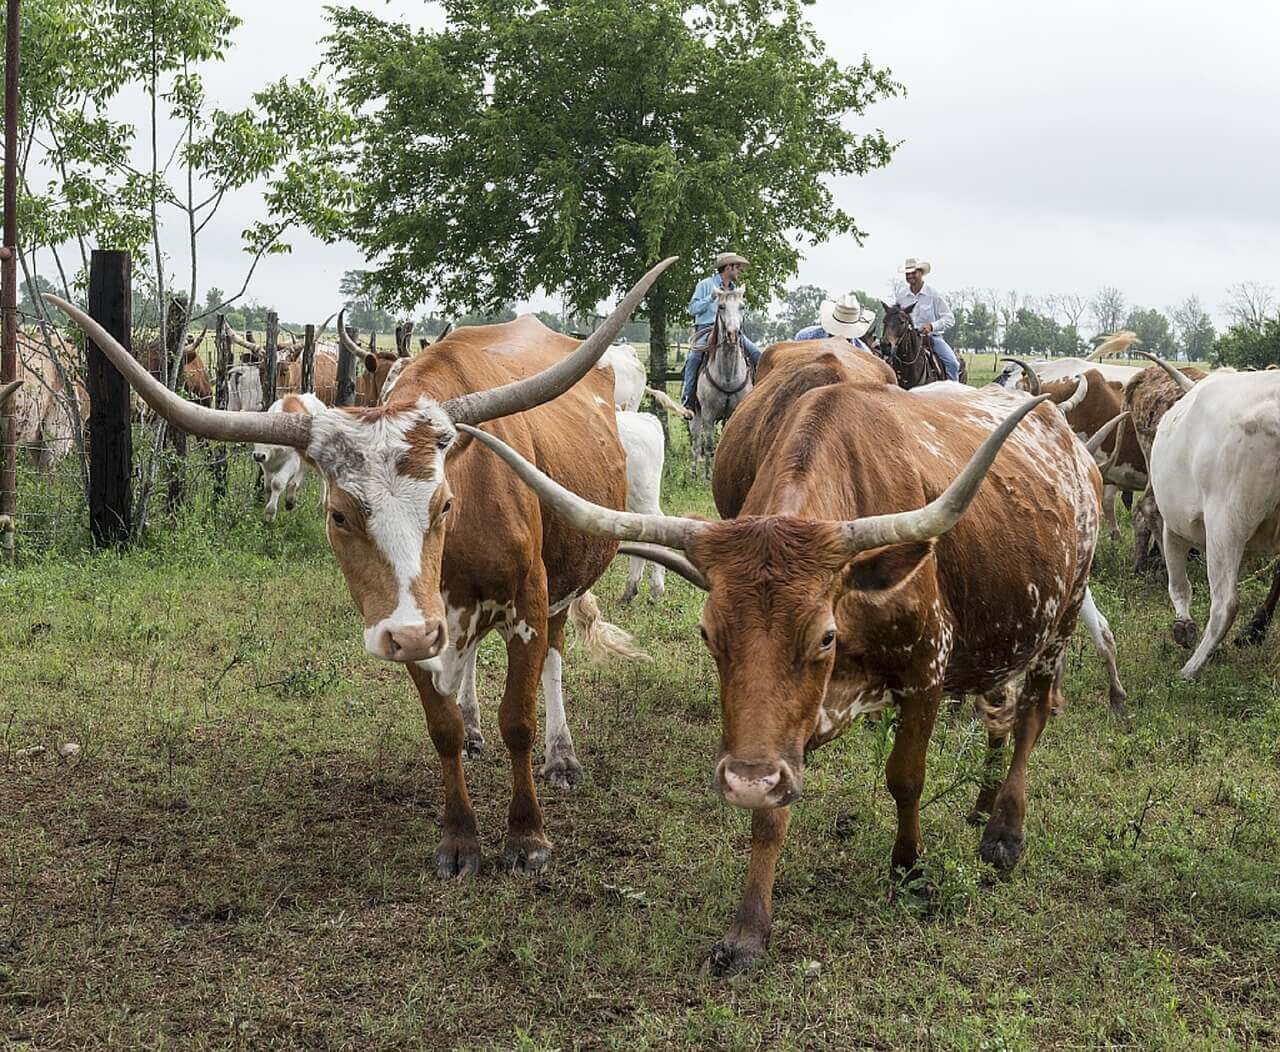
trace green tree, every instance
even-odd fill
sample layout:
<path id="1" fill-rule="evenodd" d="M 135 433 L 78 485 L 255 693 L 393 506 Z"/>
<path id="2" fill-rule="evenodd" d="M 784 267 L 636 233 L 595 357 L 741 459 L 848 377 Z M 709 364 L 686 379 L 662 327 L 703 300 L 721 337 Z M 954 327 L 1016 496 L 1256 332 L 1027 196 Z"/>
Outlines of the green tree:
<path id="1" fill-rule="evenodd" d="M 1077 354 L 1083 345 L 1073 327 L 1069 326 L 1064 329 L 1052 318 L 1023 306 L 1015 311 L 1006 327 L 1003 346 L 1005 353 L 1017 357 L 1048 357 Z"/>
<path id="2" fill-rule="evenodd" d="M 980 301 L 967 308 L 956 308 L 954 312 L 956 317 L 956 325 L 947 336 L 955 348 L 973 352 L 986 351 L 996 345 L 996 317 L 987 304 Z"/>
<path id="3" fill-rule="evenodd" d="M 365 331 L 385 332 L 393 330 L 396 323 L 390 314 L 378 306 L 369 286 L 369 271 L 354 269 L 343 272 L 339 285 L 339 292 L 343 298 L 343 306 L 346 310 L 349 323 Z"/>
<path id="4" fill-rule="evenodd" d="M 757 308 L 771 301 L 796 267 L 803 243 L 862 233 L 828 189 L 831 176 L 863 173 L 888 163 L 894 147 L 881 131 L 852 131 L 847 118 L 900 91 L 888 72 L 869 62 L 845 68 L 828 57 L 799 0 L 563 0 L 543 5 L 524 0 L 446 0 L 444 30 L 417 30 L 352 7 L 335 9 L 327 54 L 343 98 L 360 116 L 351 149 L 334 156 L 334 163 L 361 178 L 354 210 L 334 223 L 313 222 L 321 237 L 351 239 L 375 265 L 369 279 L 381 302 L 408 307 L 434 296 L 448 307 L 491 307 L 545 290 L 563 294 L 574 311 L 589 310 L 633 284 L 652 263 L 671 254 L 682 257 L 646 299 L 652 326 L 651 370 L 665 371 L 668 324 L 689 322 L 682 314 L 695 280 L 708 273 L 716 250 L 735 248 L 753 261 L 746 286 Z"/>
<path id="5" fill-rule="evenodd" d="M 1171 311 L 1177 337 L 1177 348 L 1188 361 L 1208 361 L 1213 356 L 1216 333 L 1212 321 L 1201 305 L 1198 297 L 1192 295 Z"/>
<path id="6" fill-rule="evenodd" d="M 1139 346 L 1144 350 L 1161 357 L 1168 358 L 1173 356 L 1175 347 L 1168 317 L 1159 310 L 1134 308 L 1130 312 L 1124 323 L 1124 328 L 1135 332 L 1141 342 Z"/>
<path id="7" fill-rule="evenodd" d="M 790 335 L 803 328 L 818 323 L 821 304 L 827 299 L 827 291 L 820 287 L 812 284 L 796 286 L 789 290 L 783 300 L 779 319 L 784 330 Z"/>
<path id="8" fill-rule="evenodd" d="M 1216 342 L 1214 353 L 1217 364 L 1241 368 L 1265 369 L 1268 365 L 1280 365 L 1280 320 L 1271 317 L 1256 324 L 1251 320 L 1233 325 Z"/>

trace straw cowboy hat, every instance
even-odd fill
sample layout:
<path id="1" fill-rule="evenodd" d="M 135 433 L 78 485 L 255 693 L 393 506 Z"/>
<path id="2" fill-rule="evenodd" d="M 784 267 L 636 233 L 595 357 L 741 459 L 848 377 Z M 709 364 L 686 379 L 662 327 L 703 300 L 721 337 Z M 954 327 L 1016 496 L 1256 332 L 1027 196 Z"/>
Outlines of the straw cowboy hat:
<path id="1" fill-rule="evenodd" d="M 908 274 L 915 270 L 920 270 L 926 275 L 930 273 L 931 269 L 931 265 L 928 261 L 922 260 L 918 260 L 914 257 L 908 257 L 903 267 L 903 273 Z"/>
<path id="2" fill-rule="evenodd" d="M 835 301 L 827 300 L 822 303 L 820 309 L 820 318 L 823 329 L 829 334 L 854 339 L 860 338 L 868 332 L 875 320 L 874 312 L 862 306 L 853 293 L 847 293 Z"/>
<path id="3" fill-rule="evenodd" d="M 718 254 L 715 260 L 715 270 L 718 271 L 731 264 L 749 265 L 748 260 L 738 254 L 731 252 L 723 252 Z"/>

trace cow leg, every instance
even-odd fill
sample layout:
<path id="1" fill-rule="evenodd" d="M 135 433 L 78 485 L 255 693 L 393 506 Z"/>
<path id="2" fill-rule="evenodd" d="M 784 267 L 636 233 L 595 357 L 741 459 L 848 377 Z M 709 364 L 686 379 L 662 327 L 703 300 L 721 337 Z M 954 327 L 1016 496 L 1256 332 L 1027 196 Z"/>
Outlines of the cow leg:
<path id="1" fill-rule="evenodd" d="M 966 817 L 968 823 L 975 826 L 984 825 L 993 811 L 997 793 L 1003 781 L 1003 754 L 1008 735 L 988 729 L 987 749 L 983 765 L 983 772 L 978 795 L 973 807 Z"/>
<path id="2" fill-rule="evenodd" d="M 905 696 L 899 700 L 899 717 L 893 746 L 886 765 L 886 784 L 897 805 L 898 819 L 897 833 L 891 856 L 891 874 L 905 881 L 918 877 L 916 863 L 923 850 L 923 841 L 919 821 L 919 803 L 924 784 L 928 744 L 941 700 L 940 691 Z"/>
<path id="3" fill-rule="evenodd" d="M 621 596 L 621 602 L 628 603 L 632 601 L 638 593 L 644 572 L 645 560 L 630 555 L 628 563 L 628 574 L 624 590 Z"/>
<path id="4" fill-rule="evenodd" d="M 1269 593 L 1265 601 L 1254 614 L 1250 621 L 1236 636 L 1235 641 L 1236 646 L 1245 646 L 1260 645 L 1265 638 L 1268 627 L 1274 615 L 1277 604 L 1280 599 L 1280 565 L 1277 565 L 1273 575 Z"/>
<path id="5" fill-rule="evenodd" d="M 665 568 L 655 563 L 645 563 L 649 577 L 649 588 L 651 599 L 658 600 L 663 596 L 665 589 Z"/>
<path id="6" fill-rule="evenodd" d="M 508 869 L 524 873 L 536 873 L 544 867 L 550 856 L 551 846 L 545 835 L 543 818 L 534 783 L 532 764 L 532 748 L 537 726 L 537 688 L 547 653 L 546 582 L 542 580 L 533 583 L 517 598 L 516 607 L 522 622 L 506 633 L 508 669 L 503 699 L 499 711 L 500 731 L 510 757 L 512 776 L 512 794 L 508 815 L 508 831 L 500 862 Z"/>
<path id="7" fill-rule="evenodd" d="M 457 700 L 464 724 L 464 755 L 470 759 L 477 758 L 484 753 L 486 745 L 480 724 L 480 710 L 476 688 L 476 675 L 478 655 L 479 639 L 476 639 L 469 648 L 469 652 L 463 655 L 463 670 Z"/>
<path id="8" fill-rule="evenodd" d="M 419 692 L 425 712 L 430 736 L 440 759 L 444 792 L 443 835 L 435 856 L 437 871 L 442 878 L 469 878 L 478 874 L 481 858 L 475 816 L 466 786 L 462 763 L 464 729 L 461 713 L 451 698 L 440 694 L 435 689 L 431 673 L 415 664 L 408 664 L 408 670 Z"/>
<path id="9" fill-rule="evenodd" d="M 1081 609 L 1081 614 L 1094 646 L 1106 665 L 1108 674 L 1111 712 L 1116 715 L 1123 715 L 1127 696 L 1118 675 L 1115 640 L 1106 619 L 1097 608 L 1090 589 L 1086 589 L 1085 597 Z"/>
<path id="10" fill-rule="evenodd" d="M 1012 869 L 1024 851 L 1024 825 L 1026 806 L 1026 774 L 1028 759 L 1048 719 L 1059 660 L 1068 643 L 1066 638 L 1051 643 L 1027 672 L 1018 698 L 1014 729 L 1014 751 L 1008 774 L 996 794 L 980 847 L 980 858 L 1001 870 Z"/>
<path id="11" fill-rule="evenodd" d="M 263 517 L 266 522 L 272 522 L 278 513 L 279 501 L 286 488 L 283 476 L 279 473 L 274 473 L 269 480 L 269 496 L 263 511 Z"/>
<path id="12" fill-rule="evenodd" d="M 1239 606 L 1238 587 L 1239 569 L 1247 538 L 1240 540 L 1220 522 L 1215 530 L 1214 524 L 1209 524 L 1207 530 L 1207 544 L 1208 570 L 1211 605 L 1208 625 L 1198 647 L 1181 672 L 1182 678 L 1190 680 L 1196 675 L 1228 633 L 1237 615 Z"/>
<path id="13" fill-rule="evenodd" d="M 1198 630 L 1191 616 L 1191 601 L 1192 591 L 1186 570 L 1187 555 L 1192 547 L 1191 543 L 1170 531 L 1166 531 L 1163 548 L 1168 581 L 1168 593 L 1175 611 L 1175 619 L 1172 630 L 1173 639 L 1179 645 L 1189 649 L 1194 647 Z"/>
<path id="14" fill-rule="evenodd" d="M 772 898 L 777 862 L 783 846 L 790 818 L 790 807 L 752 810 L 752 840 L 750 860 L 743 894 L 733 922 L 725 936 L 712 948 L 704 969 L 718 977 L 726 978 L 739 973 L 753 964 L 767 949 L 771 930 Z"/>
<path id="15" fill-rule="evenodd" d="M 1116 516 L 1116 501 L 1118 488 L 1111 484 L 1106 484 L 1103 491 L 1102 506 L 1105 520 L 1109 529 L 1111 539 L 1119 539 L 1121 535 Z"/>
<path id="16" fill-rule="evenodd" d="M 565 710 L 562 686 L 562 672 L 566 610 L 550 619 L 548 626 L 548 650 L 543 666 L 541 680 L 546 711 L 544 763 L 540 773 L 550 784 L 566 789 L 576 786 L 582 779 L 582 768 L 576 756 Z"/>

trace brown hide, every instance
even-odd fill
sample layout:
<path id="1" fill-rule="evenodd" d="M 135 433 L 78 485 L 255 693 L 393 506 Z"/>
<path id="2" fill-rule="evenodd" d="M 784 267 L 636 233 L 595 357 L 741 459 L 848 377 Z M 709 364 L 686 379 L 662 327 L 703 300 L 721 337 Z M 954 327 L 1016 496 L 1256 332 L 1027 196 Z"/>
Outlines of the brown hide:
<path id="1" fill-rule="evenodd" d="M 604 571 L 616 552 L 616 542 L 577 534 L 551 516 L 544 521 L 538 498 L 514 481 L 502 462 L 462 435 L 448 457 L 446 472 L 456 500 L 446 540 L 441 582 L 452 606 L 471 609 L 484 599 L 505 603 L 518 593 L 525 577 L 545 563 L 548 594 L 553 604 L 585 589 Z M 613 370 L 596 368 L 564 395 L 532 410 L 484 425 L 558 482 L 598 504 L 622 509 L 626 494 L 625 461 L 613 412 Z M 456 395 L 495 387 L 540 371 L 577 348 L 577 341 L 552 331 L 530 316 L 504 324 L 459 328 L 432 346 L 432 354 L 416 357 L 401 375 L 386 409 L 414 406 L 423 393 L 441 402 Z"/>
<path id="2" fill-rule="evenodd" d="M 196 348 L 189 344 L 184 350 L 180 377 L 176 389 L 204 406 L 212 405 L 212 389 L 207 369 Z M 163 365 L 159 342 L 154 339 L 147 342 L 135 353 L 135 357 L 143 364 L 152 375 L 159 379 L 164 380 L 162 369 Z"/>
<path id="3" fill-rule="evenodd" d="M 18 331 L 16 346 L 19 366 L 16 378 L 26 381 L 13 397 L 12 411 L 14 415 L 17 445 L 26 449 L 39 468 L 47 469 L 70 453 L 73 445 L 73 435 L 65 384 L 42 335 Z M 56 332 L 50 338 L 60 355 L 64 369 L 71 368 L 75 349 L 67 345 Z M 77 382 L 75 388 L 77 406 L 82 424 L 88 421 L 90 407 L 87 391 Z"/>
<path id="4" fill-rule="evenodd" d="M 841 382 L 896 384 L 892 369 L 883 360 L 855 348 L 840 338 L 820 341 L 797 341 L 774 344 L 765 350 L 758 368 L 756 386 L 727 422 L 713 466 L 712 489 L 718 511 L 724 519 L 737 516 L 758 469 L 778 435 L 781 423 L 798 397 L 814 388 Z"/>
<path id="5" fill-rule="evenodd" d="M 1159 422 L 1170 407 L 1182 398 L 1184 392 L 1160 366 L 1151 365 L 1129 381 L 1124 390 L 1123 408 L 1130 413 L 1138 440 L 1145 455 L 1149 456 L 1151 447 Z M 1191 366 L 1178 368 L 1187 378 L 1196 381 L 1203 379 L 1207 374 L 1204 370 Z"/>
<path id="6" fill-rule="evenodd" d="M 337 399 L 337 361 L 335 355 L 317 351 L 314 356 L 314 392 L 324 405 L 333 406 Z M 277 398 L 290 394 L 301 393 L 302 371 L 302 363 L 299 357 L 286 361 L 277 362 Z"/>
<path id="7" fill-rule="evenodd" d="M 358 377 L 356 387 L 356 404 L 364 406 L 373 406 L 379 403 L 382 388 L 391 367 L 399 360 L 399 356 L 393 353 L 380 351 L 376 354 L 366 354 L 362 361 L 362 371 Z"/>
<path id="8" fill-rule="evenodd" d="M 1118 382 L 1108 381 L 1096 370 L 1089 370 L 1084 374 L 1090 383 L 1084 401 L 1068 413 L 1067 420 L 1074 432 L 1086 441 L 1123 410 L 1124 386 Z M 1109 459 L 1119 443 L 1119 452 L 1114 461 L 1115 467 L 1146 476 L 1146 459 L 1127 420 L 1116 427 L 1103 443 L 1101 450 Z M 1044 382 L 1041 386 L 1042 393 L 1050 395 L 1055 403 L 1062 404 L 1075 394 L 1078 384 L 1078 377 L 1073 377 L 1060 380 Z"/>

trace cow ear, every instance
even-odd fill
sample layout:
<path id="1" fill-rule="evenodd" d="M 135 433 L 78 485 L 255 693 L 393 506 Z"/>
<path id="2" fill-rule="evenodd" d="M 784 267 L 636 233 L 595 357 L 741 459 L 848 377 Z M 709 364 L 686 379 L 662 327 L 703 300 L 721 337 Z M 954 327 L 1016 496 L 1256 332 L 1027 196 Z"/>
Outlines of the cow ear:
<path id="1" fill-rule="evenodd" d="M 377 356 L 372 353 L 367 353 L 364 358 L 364 364 L 367 372 L 373 373 L 376 372 L 377 366 Z"/>
<path id="2" fill-rule="evenodd" d="M 843 569 L 845 590 L 881 594 L 896 590 L 911 580 L 933 552 L 934 541 L 921 541 L 884 547 L 857 554 Z"/>

